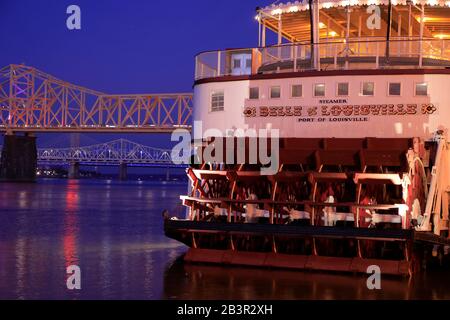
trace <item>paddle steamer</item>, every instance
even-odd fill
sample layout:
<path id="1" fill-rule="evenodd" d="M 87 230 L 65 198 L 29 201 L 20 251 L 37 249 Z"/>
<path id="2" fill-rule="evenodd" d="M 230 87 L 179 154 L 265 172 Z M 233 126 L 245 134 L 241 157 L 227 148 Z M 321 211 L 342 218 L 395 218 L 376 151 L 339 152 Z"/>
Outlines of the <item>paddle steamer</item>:
<path id="1" fill-rule="evenodd" d="M 179 240 L 190 247 L 185 257 L 186 261 L 285 268 L 365 272 L 370 265 L 380 266 L 382 273 L 411 275 L 432 260 L 442 261 L 447 257 L 450 243 L 449 225 L 450 146 L 447 140 L 450 123 L 450 1 L 438 0 L 310 0 L 309 2 L 279 3 L 257 10 L 255 18 L 258 24 L 258 47 L 202 52 L 195 57 L 194 121 L 201 121 L 201 134 L 205 138 L 197 149 L 199 155 L 211 146 L 225 153 L 236 150 L 240 140 L 245 147 L 246 159 L 234 156 L 234 163 L 204 161 L 190 166 L 186 171 L 191 183 L 189 194 L 181 197 L 183 205 L 187 207 L 187 219 L 166 219 L 164 224 L 166 236 Z M 273 174 L 262 174 L 263 163 L 250 161 L 250 138 L 233 138 L 219 144 L 212 128 L 232 137 L 236 130 L 276 129 L 280 135 L 275 152 L 277 166 Z M 270 149 L 275 140 L 259 137 Z"/>

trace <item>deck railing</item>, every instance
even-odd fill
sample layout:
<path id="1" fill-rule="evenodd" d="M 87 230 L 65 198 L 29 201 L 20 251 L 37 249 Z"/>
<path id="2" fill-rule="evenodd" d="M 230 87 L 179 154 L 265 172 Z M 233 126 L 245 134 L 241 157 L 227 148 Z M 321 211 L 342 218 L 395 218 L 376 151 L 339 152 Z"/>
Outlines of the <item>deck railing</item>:
<path id="1" fill-rule="evenodd" d="M 393 37 L 389 42 L 380 38 L 368 38 L 357 41 L 345 41 L 345 39 L 335 39 L 322 42 L 318 44 L 302 43 L 285 44 L 277 46 L 255 48 L 233 49 L 203 52 L 196 56 L 195 80 L 214 77 L 259 74 L 266 73 L 297 72 L 319 70 L 340 70 L 394 68 L 413 68 L 436 67 L 441 68 L 450 67 L 450 40 L 433 38 L 429 39 L 405 38 Z"/>

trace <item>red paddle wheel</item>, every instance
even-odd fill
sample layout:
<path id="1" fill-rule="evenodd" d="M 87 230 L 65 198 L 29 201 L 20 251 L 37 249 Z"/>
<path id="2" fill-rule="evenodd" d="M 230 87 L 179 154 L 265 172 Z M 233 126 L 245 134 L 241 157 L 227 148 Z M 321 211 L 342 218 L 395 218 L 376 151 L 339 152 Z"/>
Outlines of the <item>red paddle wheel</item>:
<path id="1" fill-rule="evenodd" d="M 417 270 L 424 256 L 413 244 L 421 234 L 414 231 L 415 224 L 420 223 L 428 190 L 426 175 L 429 166 L 424 156 L 423 144 L 417 139 L 381 139 L 377 138 L 353 139 L 288 139 L 280 141 L 280 165 L 277 173 L 269 176 L 262 175 L 259 164 L 243 163 L 232 166 L 224 164 L 202 164 L 188 169 L 188 174 L 192 182 L 192 193 L 188 196 L 182 196 L 183 204 L 190 208 L 190 219 L 185 221 L 165 221 L 166 235 L 185 243 L 191 247 L 186 256 L 186 261 L 243 265 L 357 272 L 365 272 L 369 265 L 378 265 L 385 273 L 398 274 L 410 274 Z M 433 248 L 430 241 L 439 241 L 427 233 L 418 248 Z"/>

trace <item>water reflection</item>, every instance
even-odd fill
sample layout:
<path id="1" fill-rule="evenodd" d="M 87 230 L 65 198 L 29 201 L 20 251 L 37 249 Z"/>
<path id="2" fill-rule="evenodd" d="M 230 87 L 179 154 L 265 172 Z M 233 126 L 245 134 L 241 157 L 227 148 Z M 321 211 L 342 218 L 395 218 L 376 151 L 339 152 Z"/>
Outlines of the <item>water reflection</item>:
<path id="1" fill-rule="evenodd" d="M 100 266 L 101 284 L 101 288 L 102 298 L 105 299 L 107 298 L 106 293 L 111 290 L 112 282 L 112 271 L 109 265 L 111 257 L 111 248 L 110 244 L 111 240 L 110 236 L 107 234 L 102 235 L 102 241 L 100 253 Z"/>
<path id="2" fill-rule="evenodd" d="M 355 275 L 283 270 L 273 270 L 238 267 L 227 267 L 212 265 L 183 263 L 181 256 L 166 270 L 164 298 L 171 299 L 281 299 L 285 300 L 298 299 L 331 300 L 350 299 L 354 300 L 375 299 L 450 299 L 450 280 L 447 273 L 435 271 L 418 276 L 413 279 L 397 277 L 382 277 L 381 290 L 369 290 L 366 284 L 367 278 L 363 275 Z"/>
<path id="3" fill-rule="evenodd" d="M 187 186 L 153 183 L 88 181 L 49 180 L 31 184 L 0 184 L 0 299 L 157 299 L 161 298 L 180 299 L 413 299 L 450 299 L 450 277 L 445 273 L 429 273 L 410 282 L 406 279 L 382 279 L 382 291 L 369 291 L 366 286 L 366 278 L 359 276 L 288 271 L 182 264 L 179 257 L 186 251 L 186 247 L 164 236 L 161 215 L 162 209 L 175 207 L 179 202 L 179 195 L 185 192 Z M 66 288 L 66 267 L 71 264 L 78 264 L 82 271 L 82 291 L 71 291 Z"/>
<path id="4" fill-rule="evenodd" d="M 184 251 L 185 247 L 174 241 L 165 238 L 162 232 L 161 213 L 163 209 L 174 207 L 179 201 L 179 195 L 185 190 L 185 185 L 162 184 L 145 182 L 140 184 L 130 182 L 126 183 L 78 180 L 41 180 L 35 184 L 0 184 L 0 299 L 156 299 L 162 297 L 163 285 L 162 274 L 167 263 Z M 66 288 L 66 267 L 72 264 L 80 265 L 82 273 L 82 291 L 73 291 Z"/>
<path id="5" fill-rule="evenodd" d="M 15 253 L 16 261 L 15 266 L 17 271 L 16 276 L 17 280 L 16 285 L 16 294 L 18 299 L 25 299 L 24 291 L 25 283 L 25 272 L 26 268 L 25 264 L 26 252 L 26 247 L 25 238 L 19 238 L 16 242 L 15 249 Z"/>
<path id="6" fill-rule="evenodd" d="M 23 191 L 19 192 L 19 198 L 18 196 L 19 202 L 19 207 L 22 209 L 26 209 L 28 205 L 28 201 L 27 192 Z"/>
<path id="7" fill-rule="evenodd" d="M 77 253 L 77 244 L 78 222 L 77 214 L 78 210 L 79 185 L 77 180 L 68 180 L 66 191 L 65 200 L 66 198 L 66 204 L 64 212 L 64 227 L 63 248 L 65 259 L 65 263 L 66 267 L 72 265 L 78 265 L 79 261 Z"/>

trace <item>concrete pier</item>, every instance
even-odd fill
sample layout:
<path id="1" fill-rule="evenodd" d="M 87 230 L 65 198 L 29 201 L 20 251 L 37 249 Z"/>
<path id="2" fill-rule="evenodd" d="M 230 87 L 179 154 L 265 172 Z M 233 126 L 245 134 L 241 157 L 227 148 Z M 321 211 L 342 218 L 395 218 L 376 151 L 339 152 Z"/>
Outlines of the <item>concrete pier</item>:
<path id="1" fill-rule="evenodd" d="M 120 162 L 119 169 L 119 180 L 127 180 L 127 164 L 123 162 L 121 164 Z"/>
<path id="2" fill-rule="evenodd" d="M 79 168 L 80 166 L 79 162 L 71 162 L 69 166 L 68 178 L 71 179 L 78 179 L 80 176 L 80 172 Z"/>
<path id="3" fill-rule="evenodd" d="M 12 133 L 7 133 L 4 137 L 3 147 L 0 160 L 0 180 L 4 181 L 21 182 L 32 182 L 36 180 L 37 158 L 36 137 L 29 133 L 22 136 L 16 135 Z"/>

